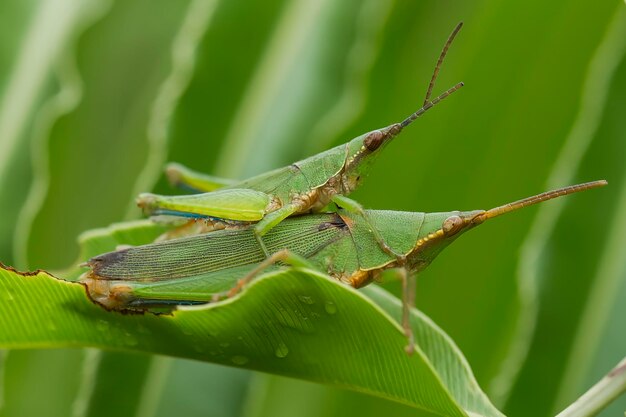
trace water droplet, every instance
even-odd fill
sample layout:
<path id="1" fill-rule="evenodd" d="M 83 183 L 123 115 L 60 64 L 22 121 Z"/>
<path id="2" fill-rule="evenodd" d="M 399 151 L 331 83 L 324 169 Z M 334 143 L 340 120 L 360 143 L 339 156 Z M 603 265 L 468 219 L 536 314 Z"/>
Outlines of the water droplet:
<path id="1" fill-rule="evenodd" d="M 239 355 L 234 355 L 236 356 L 231 357 L 231 360 L 234 364 L 239 365 L 245 365 L 249 360 L 247 357 Z"/>
<path id="2" fill-rule="evenodd" d="M 325 310 L 329 315 L 333 315 L 337 312 L 337 308 L 334 302 L 330 301 L 326 301 L 324 306 Z"/>
<path id="3" fill-rule="evenodd" d="M 306 304 L 311 305 L 315 303 L 315 301 L 312 297 L 304 295 L 297 296 L 300 301 Z"/>
<path id="4" fill-rule="evenodd" d="M 147 335 L 151 334 L 151 330 L 143 325 L 139 324 L 138 327 L 138 332 L 143 335 Z"/>
<path id="5" fill-rule="evenodd" d="M 104 332 L 108 331 L 109 327 L 109 323 L 105 320 L 98 320 L 98 321 L 96 324 L 96 329 L 100 332 Z"/>
<path id="6" fill-rule="evenodd" d="M 129 333 L 125 333 L 125 341 L 128 346 L 134 346 L 138 345 L 138 341 L 133 335 Z"/>
<path id="7" fill-rule="evenodd" d="M 279 343 L 275 351 L 275 353 L 276 357 L 281 358 L 283 358 L 287 356 L 289 352 L 289 350 L 285 343 L 281 343 L 283 342 Z"/>

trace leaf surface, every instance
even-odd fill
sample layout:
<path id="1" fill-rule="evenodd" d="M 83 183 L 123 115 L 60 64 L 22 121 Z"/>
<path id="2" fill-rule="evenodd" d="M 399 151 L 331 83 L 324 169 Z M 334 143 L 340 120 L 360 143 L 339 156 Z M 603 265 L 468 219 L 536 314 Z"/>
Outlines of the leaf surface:
<path id="1" fill-rule="evenodd" d="M 107 311 L 89 300 L 81 284 L 57 279 L 45 272 L 22 275 L 10 269 L 1 269 L 0 276 L 0 346 L 6 348 L 96 347 L 105 349 L 153 353 L 192 359 L 255 370 L 328 384 L 382 397 L 445 416 L 461 416 L 468 412 L 488 416 L 501 415 L 480 390 L 464 358 L 450 339 L 422 313 L 413 310 L 412 322 L 419 348 L 415 355 L 408 357 L 404 351 L 405 338 L 397 322 L 401 309 L 397 299 L 379 288 L 371 287 L 359 292 L 314 271 L 289 269 L 263 275 L 236 297 L 207 307 L 181 310 L 172 315 L 128 314 Z M 83 238 L 83 255 L 89 256 L 108 245 L 128 242 L 132 236 L 135 243 L 152 238 L 159 229 L 147 222 L 133 222 L 90 233 Z M 77 273 L 66 275 L 75 278 Z"/>

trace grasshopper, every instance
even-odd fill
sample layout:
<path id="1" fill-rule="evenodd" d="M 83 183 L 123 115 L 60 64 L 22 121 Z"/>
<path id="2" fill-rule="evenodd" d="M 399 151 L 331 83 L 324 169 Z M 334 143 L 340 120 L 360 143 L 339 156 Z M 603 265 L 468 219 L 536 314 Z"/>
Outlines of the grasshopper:
<path id="1" fill-rule="evenodd" d="M 182 196 L 165 196 L 145 193 L 138 196 L 137 203 L 147 215 L 155 215 L 155 219 L 192 218 L 184 226 L 165 235 L 165 239 L 188 234 L 206 232 L 219 229 L 248 227 L 250 223 L 255 223 L 252 230 L 266 257 L 270 254 L 261 237 L 286 218 L 293 215 L 321 211 L 330 203 L 363 214 L 360 204 L 345 197 L 359 186 L 372 163 L 384 147 L 406 127 L 438 103 L 462 87 L 463 83 L 458 84 L 431 100 L 433 87 L 448 49 L 463 24 L 459 23 L 448 38 L 440 55 L 431 78 L 422 107 L 401 122 L 359 136 L 344 144 L 284 167 L 238 182 L 196 173 L 177 164 L 169 165 L 166 171 L 171 183 L 199 192 L 199 194 Z M 377 240 L 388 252 L 389 249 L 378 235 Z"/>
<path id="2" fill-rule="evenodd" d="M 255 238 L 252 226 L 236 230 L 224 230 L 128 248 L 94 257 L 85 264 L 92 269 L 85 273 L 81 280 L 86 286 L 89 297 L 106 308 L 116 310 L 172 310 L 178 305 L 203 304 L 236 294 L 254 277 L 262 271 L 279 267 L 279 263 L 303 266 L 321 271 L 342 282 L 356 288 L 362 287 L 377 279 L 384 270 L 393 269 L 403 282 L 403 329 L 408 339 L 407 352 L 413 353 L 413 337 L 409 323 L 409 310 L 414 303 L 415 275 L 426 268 L 443 249 L 462 234 L 487 220 L 518 209 L 561 196 L 606 185 L 606 181 L 600 180 L 550 191 L 487 210 L 439 212 L 434 213 L 367 210 L 361 213 L 339 209 L 333 213 L 308 214 L 287 219 L 262 238 L 266 247 L 272 254 L 268 259 Z M 393 255 L 380 247 L 372 228 L 376 228 L 378 234 L 397 255 Z"/>

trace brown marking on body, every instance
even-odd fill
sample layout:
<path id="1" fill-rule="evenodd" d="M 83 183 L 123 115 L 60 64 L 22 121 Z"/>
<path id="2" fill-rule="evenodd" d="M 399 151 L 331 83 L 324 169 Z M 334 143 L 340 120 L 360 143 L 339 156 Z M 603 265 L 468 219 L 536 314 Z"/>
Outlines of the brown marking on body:
<path id="1" fill-rule="evenodd" d="M 302 193 L 294 193 L 290 196 L 291 204 L 297 207 L 297 208 L 294 214 L 302 214 L 307 212 L 313 208 L 319 201 L 319 188 L 315 188 Z"/>
<path id="2" fill-rule="evenodd" d="M 368 148 L 364 145 L 359 148 L 359 149 L 355 154 L 347 157 L 344 163 L 344 165 L 342 169 L 341 174 L 346 171 L 346 168 L 354 164 L 356 160 L 361 158 L 364 153 L 369 152 Z"/>
<path id="3" fill-rule="evenodd" d="M 144 314 L 146 310 L 127 308 L 128 303 L 134 299 L 131 287 L 125 284 L 108 280 L 99 279 L 98 276 L 89 271 L 78 283 L 82 285 L 85 289 L 88 299 L 92 302 L 108 311 L 115 311 L 124 314 Z"/>
<path id="4" fill-rule="evenodd" d="M 342 175 L 342 171 L 336 175 L 328 179 L 328 181 L 323 185 L 317 188 L 316 189 L 318 193 L 318 200 L 311 208 L 316 211 L 320 210 L 330 203 L 334 195 L 339 194 L 343 194 L 346 192 L 343 188 Z"/>
<path id="5" fill-rule="evenodd" d="M 220 230 L 240 230 L 250 226 L 251 222 L 246 222 L 223 220 L 196 218 L 190 220 L 184 224 L 166 232 L 159 236 L 154 242 L 157 242 L 195 235 L 207 233 Z"/>
<path id="6" fill-rule="evenodd" d="M 349 145 L 348 142 L 345 146 L 345 152 L 344 163 L 341 169 L 335 174 L 328 178 L 326 182 L 314 188 L 309 192 L 310 196 L 308 198 L 309 206 L 298 213 L 303 213 L 309 210 L 316 212 L 320 211 L 331 202 L 334 195 L 339 194 L 344 195 L 348 194 L 354 189 L 356 184 L 348 184 L 344 182 L 345 180 L 344 175 L 347 168 L 359 152 L 352 157 L 349 156 Z"/>
<path id="7" fill-rule="evenodd" d="M 361 270 L 359 269 L 350 275 L 346 277 L 342 278 L 342 281 L 347 282 L 354 288 L 360 288 L 368 284 L 373 280 L 374 276 L 372 271 L 366 270 Z"/>
<path id="8" fill-rule="evenodd" d="M 348 229 L 352 230 L 354 227 L 354 221 L 351 217 L 347 216 L 340 216 L 344 223 L 347 225 Z"/>
<path id="9" fill-rule="evenodd" d="M 422 249 L 429 244 L 431 244 L 439 239 L 444 237 L 444 233 L 443 229 L 438 229 L 438 230 L 434 232 L 429 234 L 425 237 L 419 239 L 411 252 Z"/>
<path id="10" fill-rule="evenodd" d="M 294 214 L 303 214 L 312 211 L 318 211 L 327 205 L 330 200 L 327 195 L 326 191 L 333 179 L 338 174 L 336 174 L 331 177 L 323 184 L 302 193 L 292 192 L 290 197 L 291 204 L 296 206 L 297 208 Z M 299 171 L 304 178 L 307 178 L 297 164 L 292 164 L 291 167 L 296 170 Z M 268 213 L 276 210 L 282 207 L 282 202 L 279 206 L 274 207 L 270 207 L 265 211 Z"/>
<path id="11" fill-rule="evenodd" d="M 267 206 L 265 210 L 266 213 L 269 213 L 279 209 L 283 207 L 283 203 L 279 198 L 274 195 L 272 195 L 271 199 Z"/>
<path id="12" fill-rule="evenodd" d="M 331 221 L 321 223 L 318 227 L 318 231 L 321 231 L 326 230 L 332 227 L 342 230 L 346 230 L 347 226 L 341 216 L 340 217 L 337 213 L 333 213 L 334 217 Z M 328 262 L 325 263 L 328 264 Z"/>

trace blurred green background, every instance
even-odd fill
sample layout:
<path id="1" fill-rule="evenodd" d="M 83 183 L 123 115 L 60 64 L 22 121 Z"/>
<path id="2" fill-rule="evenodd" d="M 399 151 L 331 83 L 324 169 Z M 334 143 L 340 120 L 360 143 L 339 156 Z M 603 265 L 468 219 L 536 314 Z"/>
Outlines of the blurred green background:
<path id="1" fill-rule="evenodd" d="M 419 278 L 417 304 L 457 342 L 489 396 L 509 416 L 550 416 L 570 403 L 626 354 L 626 8 L 621 1 L 495 1 L 268 0 L 263 2 L 204 0 L 177 1 L 117 0 L 4 0 L 0 6 L 0 260 L 23 269 L 60 269 L 76 261 L 78 233 L 141 215 L 132 200 L 141 191 L 173 192 L 162 178 L 163 163 L 172 160 L 212 174 L 241 178 L 286 164 L 341 143 L 361 133 L 399 121 L 420 106 L 435 62 L 447 35 L 459 20 L 466 23 L 451 49 L 440 75 L 436 93 L 462 80 L 467 86 L 414 124 L 388 148 L 354 198 L 371 208 L 422 211 L 487 208 L 558 186 L 604 178 L 610 186 L 501 218 L 457 241 Z M 421 415 L 417 411 L 393 403 L 308 383 L 189 361 L 86 350 L 13 351 L 2 354 L 0 416 L 169 416 L 259 416 Z M 620 415 L 626 408 L 624 397 L 601 415 Z"/>

